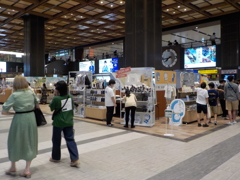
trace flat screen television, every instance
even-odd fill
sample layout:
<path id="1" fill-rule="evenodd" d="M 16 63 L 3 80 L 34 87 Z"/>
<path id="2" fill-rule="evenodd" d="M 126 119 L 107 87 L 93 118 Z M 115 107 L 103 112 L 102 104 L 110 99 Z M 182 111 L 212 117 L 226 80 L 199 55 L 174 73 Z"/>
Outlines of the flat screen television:
<path id="1" fill-rule="evenodd" d="M 212 46 L 206 46 L 202 47 L 192 48 L 185 49 L 184 56 L 184 68 L 199 68 L 212 67 L 216 67 L 216 46 L 214 45 Z"/>
<path id="2" fill-rule="evenodd" d="M 111 72 L 113 73 L 117 71 L 118 69 L 118 58 L 108 58 L 110 59 L 105 59 L 99 60 L 99 73 L 107 73 Z"/>
<path id="3" fill-rule="evenodd" d="M 79 65 L 79 71 L 91 71 L 94 75 L 95 71 L 95 61 L 83 61 L 85 62 L 80 62 Z"/>
<path id="4" fill-rule="evenodd" d="M 6 72 L 6 62 L 0 62 L 0 74 L 2 72 Z"/>

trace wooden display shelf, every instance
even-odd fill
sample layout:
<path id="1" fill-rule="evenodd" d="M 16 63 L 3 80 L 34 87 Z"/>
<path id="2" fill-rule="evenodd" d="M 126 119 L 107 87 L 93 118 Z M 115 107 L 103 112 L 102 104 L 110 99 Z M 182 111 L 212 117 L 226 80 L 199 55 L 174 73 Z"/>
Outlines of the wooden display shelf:
<path id="1" fill-rule="evenodd" d="M 103 120 L 106 119 L 106 109 L 95 108 L 91 107 L 86 107 L 85 110 L 85 116 L 91 118 Z"/>

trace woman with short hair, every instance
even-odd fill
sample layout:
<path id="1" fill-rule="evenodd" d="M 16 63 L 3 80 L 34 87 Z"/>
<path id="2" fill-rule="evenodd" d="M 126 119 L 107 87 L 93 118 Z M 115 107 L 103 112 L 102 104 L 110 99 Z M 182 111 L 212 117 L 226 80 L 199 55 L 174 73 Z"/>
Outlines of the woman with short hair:
<path id="1" fill-rule="evenodd" d="M 39 108 L 38 99 L 34 93 L 28 88 L 29 86 L 24 76 L 19 75 L 15 77 L 13 84 L 13 92 L 8 99 L 3 105 L 2 110 L 2 115 L 14 115 L 12 120 L 11 125 L 8 136 L 8 152 L 9 160 L 11 161 L 11 165 L 10 169 L 6 171 L 6 175 L 16 175 L 16 162 L 22 159 L 26 161 L 26 166 L 24 172 L 20 176 L 31 178 L 30 167 L 31 161 L 37 156 L 38 150 L 38 134 L 36 121 L 34 111 L 35 107 Z M 12 107 L 15 113 L 9 111 Z"/>

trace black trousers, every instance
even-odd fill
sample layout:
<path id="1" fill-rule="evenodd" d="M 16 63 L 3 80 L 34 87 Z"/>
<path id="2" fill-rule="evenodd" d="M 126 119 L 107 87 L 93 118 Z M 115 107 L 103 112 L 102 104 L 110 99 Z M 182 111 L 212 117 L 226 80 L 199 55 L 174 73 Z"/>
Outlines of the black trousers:
<path id="1" fill-rule="evenodd" d="M 109 124 L 111 124 L 112 119 L 114 110 L 114 106 L 107 106 L 106 118 L 106 122 L 107 126 Z"/>
<path id="2" fill-rule="evenodd" d="M 222 117 L 226 117 L 228 115 L 228 111 L 226 109 L 226 103 L 224 99 L 220 99 L 220 102 L 223 114 L 222 113 Z"/>
<path id="3" fill-rule="evenodd" d="M 134 106 L 130 106 L 132 107 L 125 107 L 126 117 L 126 124 L 124 125 L 128 126 L 129 118 L 129 113 L 131 109 L 131 126 L 134 126 L 135 116 L 136 107 Z"/>
<path id="4" fill-rule="evenodd" d="M 238 116 L 240 116 L 240 102 L 239 100 L 238 111 Z"/>

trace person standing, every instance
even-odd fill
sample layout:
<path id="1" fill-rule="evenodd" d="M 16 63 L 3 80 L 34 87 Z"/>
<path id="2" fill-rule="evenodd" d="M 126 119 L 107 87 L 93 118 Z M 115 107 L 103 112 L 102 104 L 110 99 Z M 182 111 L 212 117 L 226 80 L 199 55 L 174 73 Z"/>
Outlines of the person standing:
<path id="1" fill-rule="evenodd" d="M 209 98 L 208 98 L 211 111 L 214 115 L 214 124 L 217 125 L 217 117 L 218 109 L 217 105 L 218 107 L 219 103 L 218 97 L 219 97 L 217 90 L 214 89 L 215 87 L 214 83 L 209 83 L 209 86 L 210 90 L 208 90 Z M 209 123 L 211 123 L 211 116 L 209 119 Z"/>
<path id="2" fill-rule="evenodd" d="M 29 178 L 31 177 L 30 166 L 33 159 L 36 158 L 38 151 L 38 133 L 36 121 L 34 112 L 33 112 L 35 108 L 40 108 L 38 103 L 39 99 L 36 96 L 29 88 L 28 82 L 26 81 L 25 77 L 19 75 L 14 78 L 13 85 L 13 92 L 8 99 L 2 106 L 2 115 L 14 115 L 12 120 L 11 125 L 8 136 L 8 155 L 10 162 L 11 160 L 11 165 L 10 169 L 6 171 L 6 175 L 16 175 L 16 162 L 22 159 L 26 161 L 26 166 L 23 172 L 19 175 L 23 177 Z M 12 106 L 15 113 L 9 111 Z"/>
<path id="3" fill-rule="evenodd" d="M 207 109 L 208 99 L 209 95 L 208 97 L 208 91 L 204 88 L 206 88 L 206 83 L 204 82 L 202 82 L 200 86 L 202 88 L 196 87 L 195 86 L 195 90 L 197 93 L 197 97 L 196 101 L 197 105 L 197 113 L 198 127 L 209 127 L 207 123 Z M 205 124 L 201 125 L 200 120 L 200 115 L 202 111 L 204 114 L 204 123 Z"/>
<path id="4" fill-rule="evenodd" d="M 239 98 L 239 94 L 238 85 L 234 83 L 233 82 L 233 76 L 228 76 L 228 78 L 227 78 L 229 82 L 225 84 L 224 89 L 224 94 L 226 101 L 226 109 L 228 110 L 229 122 L 226 124 L 231 125 L 237 123 L 236 120 L 236 112 L 238 109 Z"/>
<path id="5" fill-rule="evenodd" d="M 46 104 L 47 102 L 47 88 L 45 83 L 43 83 L 43 87 L 41 89 L 41 94 L 42 94 L 40 102 L 42 104 Z"/>
<path id="6" fill-rule="evenodd" d="M 61 145 L 62 131 L 64 135 L 64 136 L 70 156 L 71 163 L 70 164 L 71 167 L 79 167 L 80 164 L 78 151 L 76 143 L 74 139 L 74 133 L 73 124 L 74 126 L 73 117 L 74 113 L 73 112 L 74 107 L 73 102 L 72 96 L 68 95 L 68 87 L 65 81 L 60 81 L 55 84 L 55 96 L 49 106 L 51 110 L 51 111 L 55 111 L 58 112 L 53 118 L 53 124 L 52 122 L 53 127 L 52 140 L 53 147 L 52 148 L 52 155 L 50 159 L 51 162 L 60 162 L 61 156 Z"/>
<path id="7" fill-rule="evenodd" d="M 129 113 L 131 110 L 131 128 L 135 128 L 134 124 L 135 118 L 135 113 L 137 104 L 137 100 L 135 95 L 133 93 L 132 94 L 128 88 L 125 93 L 126 94 L 123 99 L 125 102 L 125 109 L 126 115 L 125 119 L 126 125 L 125 123 L 124 127 L 128 128 L 129 117 Z"/>
<path id="8" fill-rule="evenodd" d="M 224 88 L 226 81 L 224 80 L 219 80 L 220 85 L 218 87 L 219 96 L 219 100 L 221 105 L 222 112 L 222 114 L 223 112 L 222 117 L 224 117 L 224 120 L 228 120 L 229 118 L 227 117 L 228 113 L 228 111 L 226 109 L 226 103 L 224 95 Z"/>
<path id="9" fill-rule="evenodd" d="M 116 80 L 111 79 L 108 84 L 108 85 L 105 89 L 105 105 L 107 109 L 106 118 L 106 122 L 107 126 L 112 127 L 113 125 L 111 124 L 114 110 L 114 107 L 118 106 L 116 104 L 115 95 L 113 89 L 114 86 L 116 82 L 114 81 Z"/>
<path id="10" fill-rule="evenodd" d="M 238 116 L 240 116 L 240 99 L 239 99 L 238 112 Z M 238 81 L 238 85 L 239 95 L 240 97 L 240 78 Z"/>

